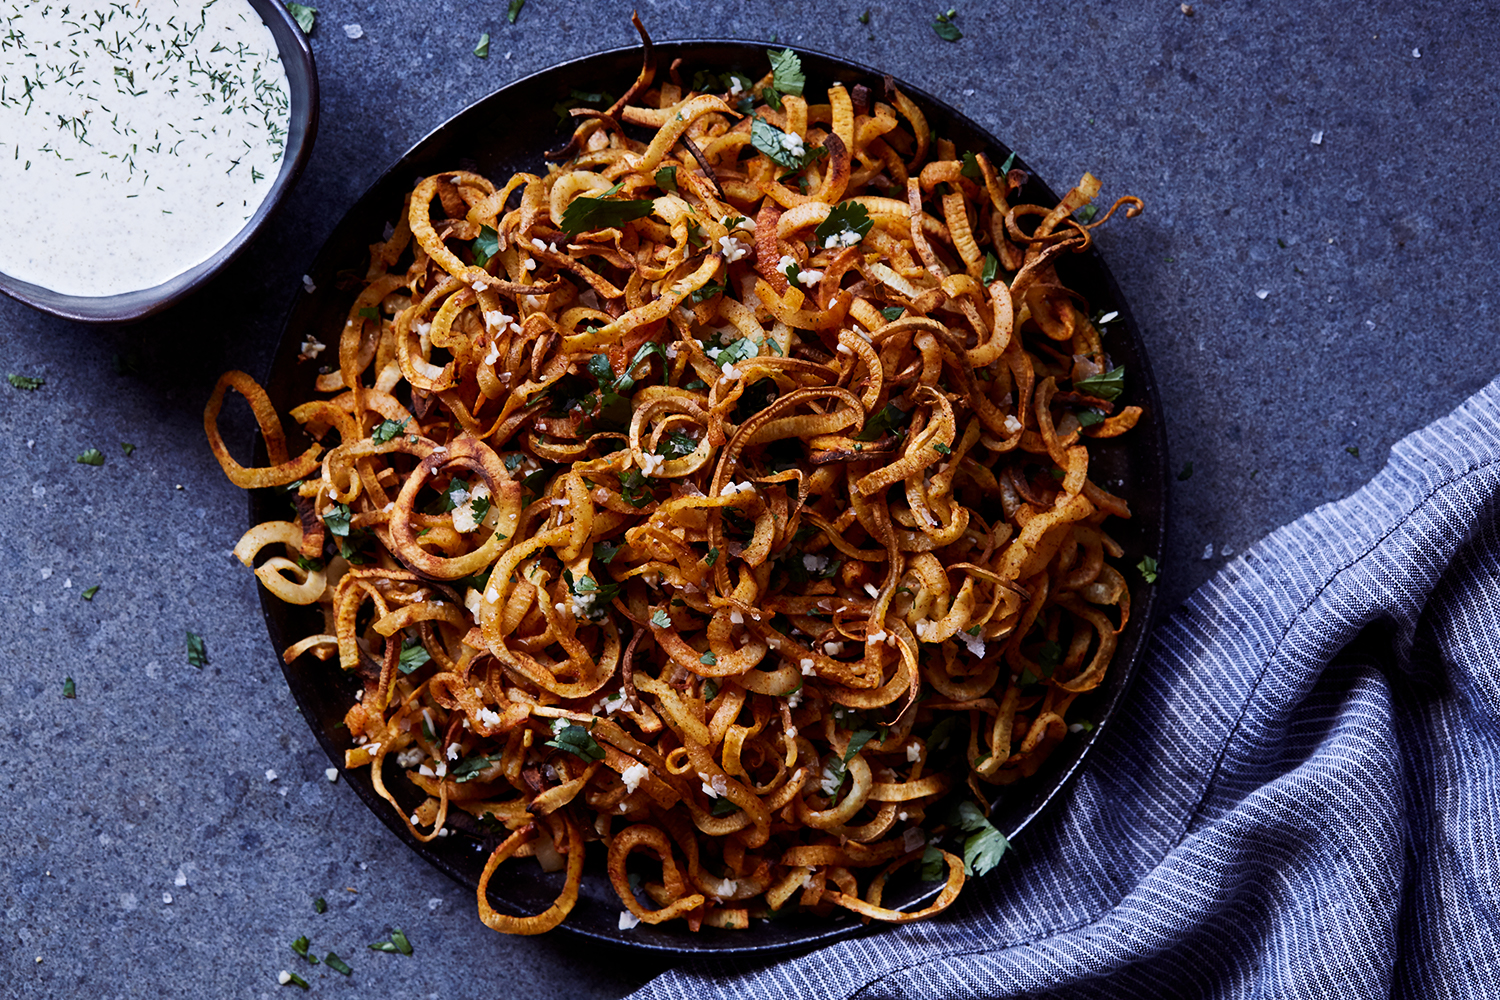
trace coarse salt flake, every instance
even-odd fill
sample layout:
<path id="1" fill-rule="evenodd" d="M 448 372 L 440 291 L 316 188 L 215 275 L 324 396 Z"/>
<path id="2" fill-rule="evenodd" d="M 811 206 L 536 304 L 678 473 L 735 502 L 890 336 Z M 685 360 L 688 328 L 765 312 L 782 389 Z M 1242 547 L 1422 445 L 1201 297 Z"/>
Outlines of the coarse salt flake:
<path id="1" fill-rule="evenodd" d="M 1322 145 L 1324 138 L 1324 130 L 1316 130 L 1311 137 L 1311 143 L 1314 145 Z"/>
<path id="2" fill-rule="evenodd" d="M 352 40 L 356 40 L 364 36 L 363 28 L 357 23 L 349 24 L 343 26 L 343 30 L 346 36 Z"/>
<path id="3" fill-rule="evenodd" d="M 905 751 L 908 762 L 915 762 L 920 758 L 921 752 L 920 744 L 913 743 L 906 746 Z"/>
<path id="4" fill-rule="evenodd" d="M 799 668 L 803 676 L 810 676 L 814 674 L 815 662 L 811 659 L 804 658 L 799 661 Z"/>
<path id="5" fill-rule="evenodd" d="M 649 774 L 649 769 L 645 764 L 637 762 L 626 768 L 621 774 L 622 781 L 628 793 L 633 793 Z"/>
<path id="6" fill-rule="evenodd" d="M 336 782 L 339 776 L 338 768 L 333 767 L 325 768 L 325 778 L 331 783 Z"/>
<path id="7" fill-rule="evenodd" d="M 750 245 L 733 236 L 725 236 L 717 239 L 726 262 L 733 263 L 747 256 L 751 248 Z"/>
<path id="8" fill-rule="evenodd" d="M 1262 300 L 1266 299 L 1270 293 L 1268 289 L 1260 289 L 1255 292 L 1256 297 Z"/>
<path id="9" fill-rule="evenodd" d="M 265 772 L 265 779 L 269 782 L 277 781 L 278 775 L 276 771 L 272 769 L 267 769 Z"/>
<path id="10" fill-rule="evenodd" d="M 1013 415 L 1007 415 L 1003 423 L 1004 430 L 1009 435 L 1014 435 L 1020 432 L 1023 428 L 1023 424 Z"/>
<path id="11" fill-rule="evenodd" d="M 632 929 L 640 923 L 640 919 L 626 909 L 620 912 L 618 923 L 618 929 L 623 930 L 628 930 Z"/>
<path id="12" fill-rule="evenodd" d="M 309 275 L 304 274 L 301 279 L 305 291 L 310 294 L 315 292 L 317 286 Z"/>

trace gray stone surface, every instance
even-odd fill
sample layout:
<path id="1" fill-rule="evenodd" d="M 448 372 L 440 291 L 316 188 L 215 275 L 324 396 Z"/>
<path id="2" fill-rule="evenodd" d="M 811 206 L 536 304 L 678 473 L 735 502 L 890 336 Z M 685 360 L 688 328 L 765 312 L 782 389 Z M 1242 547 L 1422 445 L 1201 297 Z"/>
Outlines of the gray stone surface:
<path id="1" fill-rule="evenodd" d="M 28 997 L 258 997 L 275 995 L 278 969 L 300 970 L 319 992 L 399 997 L 622 996 L 659 965 L 580 949 L 572 939 L 504 940 L 477 923 L 472 897 L 410 855 L 343 785 L 324 781 L 325 760 L 292 704 L 261 622 L 253 578 L 227 555 L 245 525 L 245 499 L 222 476 L 203 440 L 200 409 L 218 372 L 233 366 L 263 376 L 298 278 L 340 215 L 391 160 L 434 125 L 490 90 L 560 60 L 632 42 L 628 3 L 530 0 L 512 27 L 501 4 L 323 1 L 314 42 L 323 82 L 323 127 L 305 179 L 256 245 L 211 287 L 164 315 L 129 329 L 84 329 L 0 301 L 0 370 L 47 378 L 35 394 L 0 385 L 0 609 L 0 730 L 8 742 L 0 836 L 0 995 Z M 961 43 L 940 42 L 928 27 L 936 6 L 883 3 L 823 3 L 746 2 L 643 5 L 656 37 L 775 37 L 881 66 L 949 100 L 1020 151 L 1056 188 L 1092 169 L 1109 195 L 1140 194 L 1148 213 L 1106 231 L 1100 242 L 1137 317 L 1161 384 L 1175 468 L 1191 461 L 1192 477 L 1173 483 L 1173 517 L 1161 584 L 1171 605 L 1268 530 L 1355 488 L 1377 470 L 1394 440 L 1446 411 L 1496 373 L 1494 184 L 1497 64 L 1493 5 L 1233 3 L 1197 0 L 1189 17 L 1174 3 L 960 4 Z M 286 945 L 304 933 L 356 967 L 351 980 L 303 965 Z M 412 959 L 366 950 L 396 926 L 416 945 Z M 185 662 L 184 632 L 204 634 L 212 664 L 198 671 Z M 108 456 L 102 469 L 74 463 L 91 446 Z M 470 55 L 481 30 L 493 35 L 489 60 Z M 42 233 L 88 251 L 88 233 Z M 339 28 L 358 21 L 366 37 L 351 42 Z M 64 677 L 76 678 L 77 700 L 62 698 Z"/>

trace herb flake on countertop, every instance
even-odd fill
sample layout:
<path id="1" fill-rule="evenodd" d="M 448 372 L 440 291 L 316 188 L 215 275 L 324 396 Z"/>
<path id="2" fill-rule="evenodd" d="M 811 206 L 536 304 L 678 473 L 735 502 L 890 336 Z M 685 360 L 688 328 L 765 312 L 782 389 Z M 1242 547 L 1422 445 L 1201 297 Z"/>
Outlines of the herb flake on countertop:
<path id="1" fill-rule="evenodd" d="M 196 668 L 201 669 L 209 663 L 205 640 L 201 635 L 188 630 L 186 634 L 187 657 L 188 663 Z"/>
<path id="2" fill-rule="evenodd" d="M 77 457 L 76 462 L 82 464 L 98 467 L 105 464 L 105 459 L 102 453 L 96 448 L 89 448 Z"/>
<path id="3" fill-rule="evenodd" d="M 473 50 L 473 54 L 478 58 L 483 59 L 487 59 L 489 52 L 490 36 L 487 32 L 481 34 L 478 42 Z"/>
<path id="4" fill-rule="evenodd" d="M 7 379 L 14 388 L 25 391 L 35 391 L 45 384 L 45 379 L 41 377 L 33 377 L 15 374 L 8 374 Z"/>

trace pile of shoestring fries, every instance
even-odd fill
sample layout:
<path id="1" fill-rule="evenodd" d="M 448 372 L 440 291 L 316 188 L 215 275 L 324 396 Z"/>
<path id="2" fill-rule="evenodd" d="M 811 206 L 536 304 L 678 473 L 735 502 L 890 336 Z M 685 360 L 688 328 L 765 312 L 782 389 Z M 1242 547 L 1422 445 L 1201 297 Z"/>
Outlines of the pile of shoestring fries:
<path id="1" fill-rule="evenodd" d="M 1142 411 L 1116 404 L 1123 384 L 1079 295 L 1060 284 L 1055 262 L 1089 247 L 1093 230 L 1131 197 L 1088 224 L 1078 219 L 1100 186 L 1088 175 L 1053 208 L 1011 201 L 1027 177 L 933 135 L 920 109 L 897 89 L 834 85 L 814 101 L 788 52 L 759 80 L 736 74 L 658 81 L 650 48 L 641 76 L 610 109 L 574 111 L 579 125 L 559 164 L 502 182 L 459 169 L 423 178 L 380 243 L 309 399 L 289 411 L 313 444 L 297 456 L 266 394 L 242 372 L 223 376 L 204 414 L 213 450 L 236 485 L 287 490 L 299 516 L 252 527 L 235 552 L 281 600 L 321 608 L 326 626 L 284 653 L 333 658 L 363 685 L 348 712 L 347 768 L 364 767 L 419 840 L 471 835 L 492 846 L 477 896 L 484 923 L 504 933 L 540 933 L 562 922 L 578 898 L 586 844 L 600 841 L 627 925 L 675 920 L 726 928 L 794 910 L 908 922 L 946 909 L 970 873 L 995 864 L 997 834 L 985 819 L 986 792 L 1033 773 L 1068 733 L 1073 700 L 1101 683 L 1131 606 L 1108 521 L 1131 516 L 1125 503 L 1090 479 L 1090 441 L 1129 431 Z M 486 886 L 503 860 L 526 855 L 566 872 L 558 899 L 544 913 L 517 917 L 492 910 Z M 271 465 L 245 469 L 229 456 L 216 425 L 227 389 L 250 401 Z M 930 906 L 908 913 L 882 905 L 888 878 L 906 866 L 944 884 Z M 405 774 L 407 805 L 385 784 L 391 762 Z"/>

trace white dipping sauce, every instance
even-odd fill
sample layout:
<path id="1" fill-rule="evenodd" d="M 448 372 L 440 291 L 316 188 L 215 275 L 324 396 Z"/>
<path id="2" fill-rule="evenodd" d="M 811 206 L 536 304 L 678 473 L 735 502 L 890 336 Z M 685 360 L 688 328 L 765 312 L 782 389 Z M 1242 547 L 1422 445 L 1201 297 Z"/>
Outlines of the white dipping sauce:
<path id="1" fill-rule="evenodd" d="M 268 194 L 281 166 L 289 118 L 288 82 L 271 32 L 246 0 L 127 0 L 111 4 L 89 0 L 0 0 L 0 272 L 70 296 L 105 296 L 154 287 L 210 257 L 241 230 Z"/>

